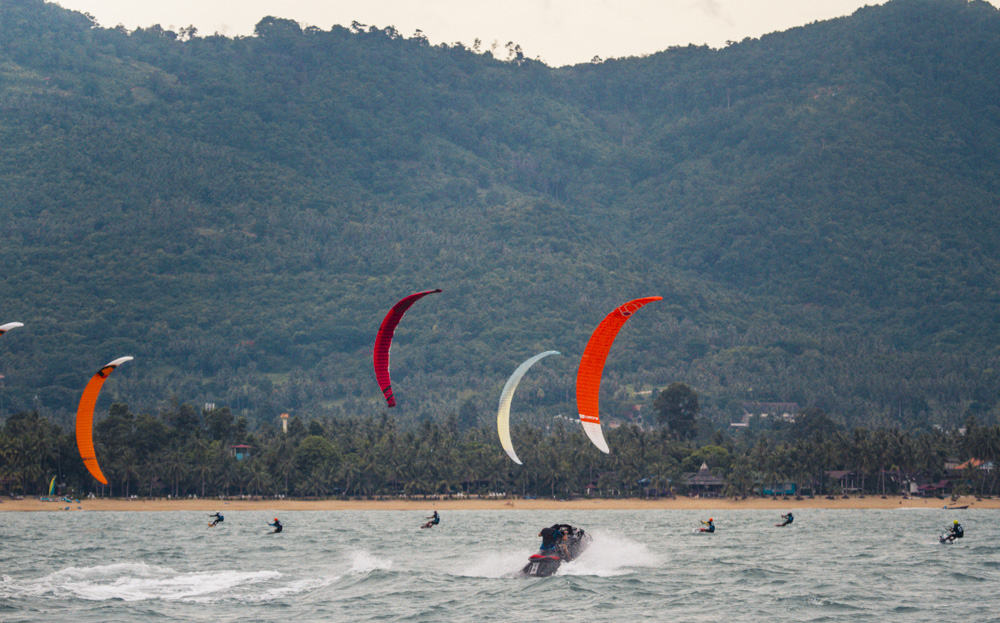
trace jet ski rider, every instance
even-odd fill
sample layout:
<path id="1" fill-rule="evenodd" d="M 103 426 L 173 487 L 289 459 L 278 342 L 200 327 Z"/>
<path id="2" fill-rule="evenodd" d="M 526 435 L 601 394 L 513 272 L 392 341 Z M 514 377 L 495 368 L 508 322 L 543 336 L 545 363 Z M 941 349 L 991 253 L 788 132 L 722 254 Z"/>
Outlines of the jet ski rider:
<path id="1" fill-rule="evenodd" d="M 560 525 L 554 525 L 549 527 L 544 528 L 539 532 L 538 536 L 542 538 L 542 542 L 540 546 L 540 552 L 552 553 L 563 538 L 563 533 Z"/>

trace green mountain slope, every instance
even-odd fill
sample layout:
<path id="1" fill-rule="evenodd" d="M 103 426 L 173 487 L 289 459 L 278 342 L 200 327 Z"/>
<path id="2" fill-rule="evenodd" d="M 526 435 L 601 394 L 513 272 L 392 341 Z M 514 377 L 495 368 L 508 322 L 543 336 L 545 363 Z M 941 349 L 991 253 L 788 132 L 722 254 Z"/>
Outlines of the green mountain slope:
<path id="1" fill-rule="evenodd" d="M 397 331 L 392 371 L 400 416 L 489 418 L 506 375 L 525 357 L 554 347 L 567 355 L 527 377 L 517 398 L 534 418 L 573 414 L 574 368 L 592 328 L 616 304 L 639 295 L 665 296 L 632 319 L 616 344 L 606 371 L 602 409 L 617 418 L 650 401 L 640 393 L 682 380 L 699 391 L 707 415 L 724 424 L 745 400 L 796 401 L 853 421 L 901 420 L 913 425 L 955 421 L 968 411 L 995 416 L 997 392 L 998 198 L 1000 14 L 985 2 L 900 0 L 838 19 L 713 50 L 695 47 L 556 70 L 532 61 L 504 62 L 457 47 L 432 46 L 391 30 L 304 29 L 286 19 L 266 18 L 252 38 L 182 36 L 157 28 L 129 32 L 98 27 L 84 16 L 32 0 L 0 4 L 0 218 L 3 222 L 0 321 L 22 320 L 27 326 L 0 338 L 4 412 L 35 407 L 67 417 L 87 377 L 108 359 L 131 353 L 137 360 L 108 386 L 106 395 L 149 410 L 172 401 L 224 403 L 263 422 L 286 410 L 306 417 L 379 413 L 384 408 L 371 371 L 370 347 L 381 317 L 396 300 L 416 290 L 441 287 L 444 294 L 420 301 Z"/>

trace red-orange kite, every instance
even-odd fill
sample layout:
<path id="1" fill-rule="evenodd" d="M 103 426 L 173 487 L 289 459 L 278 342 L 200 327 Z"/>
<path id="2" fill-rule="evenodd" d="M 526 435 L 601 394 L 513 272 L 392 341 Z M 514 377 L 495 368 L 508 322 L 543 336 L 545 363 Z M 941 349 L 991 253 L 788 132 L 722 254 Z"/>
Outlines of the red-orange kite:
<path id="1" fill-rule="evenodd" d="M 589 340 L 579 366 L 576 387 L 576 393 L 579 417 L 585 432 L 592 442 L 604 453 L 610 452 L 601 429 L 599 415 L 599 390 L 604 364 L 616 336 L 621 328 L 631 315 L 648 303 L 662 299 L 662 297 L 646 297 L 630 301 L 620 306 L 610 313 L 597 327 Z"/>
<path id="2" fill-rule="evenodd" d="M 104 382 L 113 370 L 122 363 L 132 360 L 132 356 L 126 356 L 111 361 L 101 368 L 90 380 L 84 390 L 78 408 L 76 422 L 76 438 L 79 451 L 85 466 L 92 476 L 106 486 L 108 482 L 103 474 L 97 461 L 92 436 L 94 410 L 97 399 Z"/>

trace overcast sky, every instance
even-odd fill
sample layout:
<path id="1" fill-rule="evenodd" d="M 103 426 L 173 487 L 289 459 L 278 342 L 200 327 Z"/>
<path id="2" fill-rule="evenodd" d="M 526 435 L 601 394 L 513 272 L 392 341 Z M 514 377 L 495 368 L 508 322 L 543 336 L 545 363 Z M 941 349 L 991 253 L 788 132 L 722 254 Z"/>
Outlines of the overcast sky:
<path id="1" fill-rule="evenodd" d="M 650 54 L 674 45 L 705 44 L 718 48 L 728 40 L 739 40 L 852 13 L 863 5 L 883 4 L 883 0 L 645 0 L 373 0 L 173 0 L 157 2 L 150 0 L 57 0 L 60 6 L 92 14 L 102 26 L 111 27 L 121 24 L 130 29 L 157 24 L 172 30 L 194 24 L 202 35 L 217 33 L 231 36 L 252 34 L 254 24 L 267 15 L 294 19 L 304 26 L 315 26 L 327 30 L 336 23 L 348 27 L 353 20 L 381 27 L 392 25 L 407 38 L 420 28 L 433 44 L 461 42 L 469 46 L 478 37 L 487 49 L 495 40 L 501 49 L 509 40 L 521 45 L 525 54 L 553 66 L 586 62 L 596 55 L 607 58 Z M 990 0 L 997 7 L 1000 0 Z"/>

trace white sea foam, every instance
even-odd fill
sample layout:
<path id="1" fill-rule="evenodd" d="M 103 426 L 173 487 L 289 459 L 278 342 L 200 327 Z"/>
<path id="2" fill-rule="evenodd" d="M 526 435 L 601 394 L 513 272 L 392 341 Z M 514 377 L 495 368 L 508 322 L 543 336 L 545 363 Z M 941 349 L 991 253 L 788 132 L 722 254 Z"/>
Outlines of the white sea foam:
<path id="1" fill-rule="evenodd" d="M 535 552 L 525 551 L 507 551 L 505 552 L 494 552 L 481 555 L 477 554 L 469 557 L 456 567 L 457 575 L 468 577 L 497 578 L 510 576 L 518 572 L 527 562 L 528 556 Z"/>
<path id="2" fill-rule="evenodd" d="M 599 531 L 592 533 L 593 541 L 578 559 L 560 566 L 558 574 L 585 576 L 599 576 L 603 577 L 627 574 L 637 567 L 655 567 L 659 562 L 658 557 L 644 544 L 619 534 Z"/>
<path id="3" fill-rule="evenodd" d="M 90 601 L 120 600 L 127 601 L 159 600 L 210 603 L 234 599 L 252 602 L 266 601 L 313 590 L 334 582 L 337 577 L 291 578 L 277 571 L 264 570 L 246 571 L 227 569 L 180 572 L 168 567 L 138 563 L 118 563 L 88 567 L 68 567 L 34 580 L 11 582 L 7 589 L 21 595 L 74 597 Z"/>
<path id="4" fill-rule="evenodd" d="M 361 573 L 359 574 L 369 573 L 376 570 L 386 570 L 391 568 L 393 563 L 390 559 L 377 557 L 369 552 L 363 550 L 359 550 L 351 553 L 350 558 L 351 563 L 349 569 L 350 573 Z"/>

